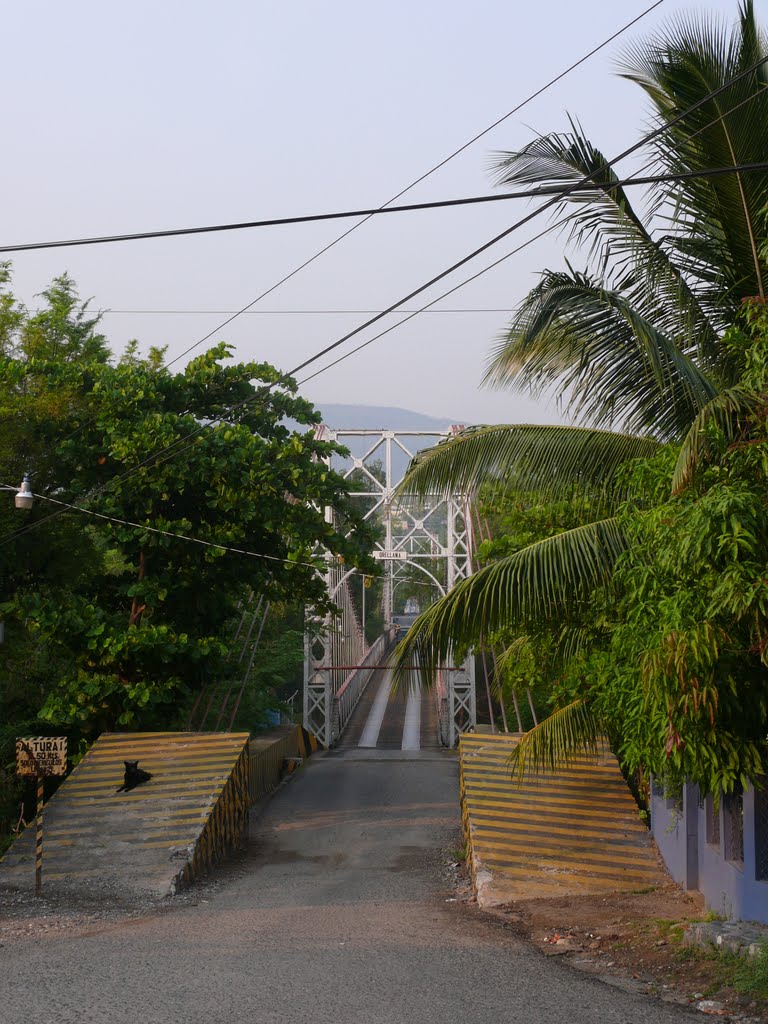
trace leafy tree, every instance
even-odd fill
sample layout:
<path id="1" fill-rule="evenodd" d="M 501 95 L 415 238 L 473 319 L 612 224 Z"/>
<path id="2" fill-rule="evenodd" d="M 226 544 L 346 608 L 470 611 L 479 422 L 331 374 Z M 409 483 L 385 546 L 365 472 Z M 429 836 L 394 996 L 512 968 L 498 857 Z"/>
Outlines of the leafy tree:
<path id="1" fill-rule="evenodd" d="M 190 362 L 182 373 L 161 369 L 159 351 L 143 361 L 133 345 L 117 364 L 109 360 L 104 341 L 68 279 L 62 277 L 44 295 L 46 309 L 30 318 L 6 294 L 1 304 L 5 353 L 0 359 L 0 423 L 6 482 L 30 470 L 35 492 L 88 511 L 65 510 L 40 498 L 23 524 L 9 502 L 0 516 L 6 643 L 2 651 L 3 704 L 24 688 L 28 694 L 23 713 L 56 727 L 89 734 L 104 728 L 173 725 L 203 681 L 226 671 L 229 637 L 225 627 L 248 592 L 257 592 L 273 602 L 327 602 L 318 568 L 321 548 L 367 567 L 368 534 L 346 495 L 346 486 L 321 460 L 337 451 L 336 445 L 316 440 L 312 428 L 319 418 L 290 380 L 277 384 L 279 372 L 264 362 L 231 363 L 231 349 L 222 343 Z M 323 506 L 336 508 L 338 529 L 324 520 Z M 283 422 L 290 417 L 305 431 L 290 431 Z M 41 680 L 53 668 L 53 679 Z"/>

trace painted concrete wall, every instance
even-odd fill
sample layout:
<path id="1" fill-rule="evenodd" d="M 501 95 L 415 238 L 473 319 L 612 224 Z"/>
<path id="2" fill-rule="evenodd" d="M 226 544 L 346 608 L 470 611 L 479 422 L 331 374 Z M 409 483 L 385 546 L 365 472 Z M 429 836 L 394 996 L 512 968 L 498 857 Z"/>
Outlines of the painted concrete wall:
<path id="1" fill-rule="evenodd" d="M 756 873 L 755 795 L 753 788 L 746 789 L 743 796 L 743 822 L 744 856 L 743 863 L 725 858 L 726 817 L 722 800 L 717 812 L 720 820 L 720 841 L 718 845 L 707 842 L 706 811 L 696 786 L 686 785 L 681 804 L 673 806 L 653 787 L 651 800 L 652 832 L 670 874 L 684 888 L 699 888 L 709 908 L 727 918 L 768 923 L 768 881 L 757 880 Z"/>

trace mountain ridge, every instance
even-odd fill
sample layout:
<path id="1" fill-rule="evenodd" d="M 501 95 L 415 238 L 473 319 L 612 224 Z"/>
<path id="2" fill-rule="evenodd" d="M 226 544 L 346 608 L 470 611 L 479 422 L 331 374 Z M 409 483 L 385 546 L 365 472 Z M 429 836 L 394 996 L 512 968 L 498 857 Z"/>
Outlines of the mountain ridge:
<path id="1" fill-rule="evenodd" d="M 369 406 L 357 404 L 331 403 L 316 402 L 316 406 L 323 415 L 323 421 L 327 426 L 337 429 L 387 429 L 400 431 L 415 430 L 430 430 L 443 431 L 461 420 L 433 416 L 398 407 L 382 406 Z"/>

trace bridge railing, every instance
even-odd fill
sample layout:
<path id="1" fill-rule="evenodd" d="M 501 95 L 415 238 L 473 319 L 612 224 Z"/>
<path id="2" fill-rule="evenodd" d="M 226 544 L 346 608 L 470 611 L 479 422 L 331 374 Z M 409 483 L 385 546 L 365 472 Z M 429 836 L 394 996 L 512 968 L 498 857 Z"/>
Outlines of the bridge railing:
<path id="1" fill-rule="evenodd" d="M 438 670 L 435 688 L 435 696 L 437 707 L 439 737 L 441 745 L 448 747 L 452 746 L 450 732 L 450 723 L 449 694 L 443 670 Z"/>
<path id="2" fill-rule="evenodd" d="M 380 636 L 371 646 L 359 666 L 351 672 L 337 692 L 332 697 L 332 744 L 337 741 L 346 726 L 376 667 L 393 637 L 393 631 L 389 630 Z"/>
<path id="3" fill-rule="evenodd" d="M 441 744 L 450 748 L 456 747 L 460 734 L 472 730 L 476 722 L 476 705 L 474 659 L 470 654 L 462 666 L 444 667 L 438 670 L 436 687 L 435 687 Z"/>
<path id="4" fill-rule="evenodd" d="M 282 730 L 282 735 L 278 730 L 265 736 L 251 739 L 249 745 L 249 796 L 251 804 L 265 796 L 277 787 L 284 774 L 284 763 L 287 759 L 294 758 L 299 759 L 302 755 L 302 744 L 299 726 L 293 725 Z"/>

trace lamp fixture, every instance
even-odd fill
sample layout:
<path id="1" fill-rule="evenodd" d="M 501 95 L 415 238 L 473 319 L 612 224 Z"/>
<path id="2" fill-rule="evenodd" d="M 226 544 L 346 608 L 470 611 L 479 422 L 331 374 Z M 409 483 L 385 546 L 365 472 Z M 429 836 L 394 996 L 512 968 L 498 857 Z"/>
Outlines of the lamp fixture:
<path id="1" fill-rule="evenodd" d="M 31 489 L 28 474 L 25 474 L 19 489 L 14 500 L 16 509 L 24 510 L 28 510 L 32 508 L 34 501 L 34 495 Z"/>

